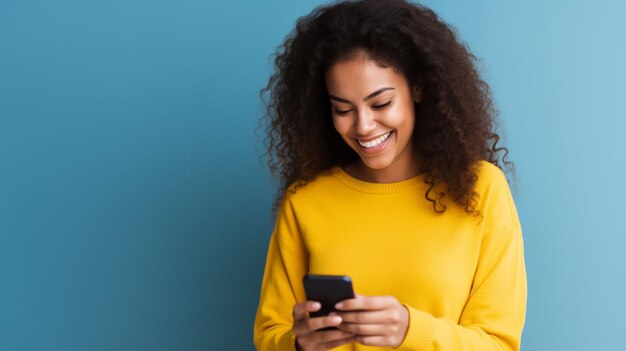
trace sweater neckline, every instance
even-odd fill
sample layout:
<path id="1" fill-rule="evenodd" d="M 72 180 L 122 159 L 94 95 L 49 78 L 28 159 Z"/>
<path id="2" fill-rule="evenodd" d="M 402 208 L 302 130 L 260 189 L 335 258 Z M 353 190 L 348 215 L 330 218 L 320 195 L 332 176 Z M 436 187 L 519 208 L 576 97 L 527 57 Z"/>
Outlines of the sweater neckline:
<path id="1" fill-rule="evenodd" d="M 419 186 L 427 185 L 424 181 L 426 174 L 425 172 L 410 178 L 400 181 L 388 183 L 377 183 L 360 180 L 348 174 L 341 166 L 337 165 L 332 167 L 332 172 L 339 181 L 350 188 L 364 193 L 381 194 L 387 194 L 396 193 Z"/>

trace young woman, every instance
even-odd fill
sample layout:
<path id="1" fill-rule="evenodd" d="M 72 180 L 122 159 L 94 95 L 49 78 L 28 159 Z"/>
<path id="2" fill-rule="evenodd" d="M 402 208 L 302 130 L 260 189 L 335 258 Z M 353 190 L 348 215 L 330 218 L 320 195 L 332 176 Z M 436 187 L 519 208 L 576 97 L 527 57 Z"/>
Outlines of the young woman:
<path id="1" fill-rule="evenodd" d="M 400 0 L 345 1 L 319 7 L 300 20 L 276 57 L 276 71 L 263 91 L 272 93 L 267 111 L 270 169 L 281 174 L 282 186 L 274 206 L 276 222 L 270 242 L 254 329 L 254 342 L 258 350 L 456 350 L 519 350 L 526 309 L 527 286 L 521 226 L 502 166 L 508 149 L 497 147 L 496 118 L 488 85 L 481 80 L 474 64 L 476 59 L 437 15 L 423 6 Z M 307 301 L 301 280 L 305 274 L 350 275 L 357 298 L 344 300 L 333 315 L 313 318 L 308 313 L 320 309 L 319 302 Z"/>

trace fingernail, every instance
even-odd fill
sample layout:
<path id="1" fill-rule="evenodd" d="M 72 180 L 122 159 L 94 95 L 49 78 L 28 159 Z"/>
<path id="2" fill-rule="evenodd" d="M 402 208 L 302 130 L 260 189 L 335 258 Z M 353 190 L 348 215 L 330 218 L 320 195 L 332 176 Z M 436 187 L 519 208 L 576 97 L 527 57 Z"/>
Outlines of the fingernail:
<path id="1" fill-rule="evenodd" d="M 340 323 L 341 321 L 341 317 L 337 316 L 333 316 L 331 319 L 332 322 L 335 323 Z"/>
<path id="2" fill-rule="evenodd" d="M 317 309 L 321 307 L 320 303 L 316 302 L 312 302 L 314 303 L 311 303 L 311 308 Z"/>
<path id="3" fill-rule="evenodd" d="M 343 303 L 340 302 L 335 305 L 335 307 L 339 309 L 342 308 L 343 308 Z"/>

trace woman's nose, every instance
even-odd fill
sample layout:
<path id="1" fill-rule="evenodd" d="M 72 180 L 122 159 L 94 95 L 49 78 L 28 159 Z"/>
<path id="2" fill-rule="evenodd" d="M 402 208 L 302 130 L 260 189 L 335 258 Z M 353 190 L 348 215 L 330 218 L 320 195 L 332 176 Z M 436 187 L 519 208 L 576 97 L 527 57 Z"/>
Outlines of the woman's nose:
<path id="1" fill-rule="evenodd" d="M 370 111 L 362 110 L 357 113 L 356 126 L 356 130 L 359 135 L 364 136 L 368 136 L 375 130 L 376 126 L 376 122 L 374 118 L 374 114 Z"/>

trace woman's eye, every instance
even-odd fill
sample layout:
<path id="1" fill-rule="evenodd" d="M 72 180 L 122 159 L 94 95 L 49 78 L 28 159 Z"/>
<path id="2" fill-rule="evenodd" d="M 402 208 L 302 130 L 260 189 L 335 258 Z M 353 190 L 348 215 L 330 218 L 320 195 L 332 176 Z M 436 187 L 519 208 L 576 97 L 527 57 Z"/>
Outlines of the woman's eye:
<path id="1" fill-rule="evenodd" d="M 373 105 L 373 107 L 378 109 L 383 108 L 387 106 L 391 103 L 391 100 L 389 100 L 389 101 L 383 104 L 379 105 Z"/>
<path id="2" fill-rule="evenodd" d="M 389 100 L 389 101 L 383 104 L 379 105 L 372 105 L 373 108 L 377 109 L 381 109 L 387 107 L 392 101 L 393 100 Z M 341 110 L 335 109 L 334 111 L 335 113 L 340 115 L 344 115 L 352 111 L 351 109 L 347 110 Z"/>
<path id="3" fill-rule="evenodd" d="M 352 110 L 339 110 L 335 109 L 335 113 L 339 114 L 340 115 L 344 115 L 351 111 Z"/>

